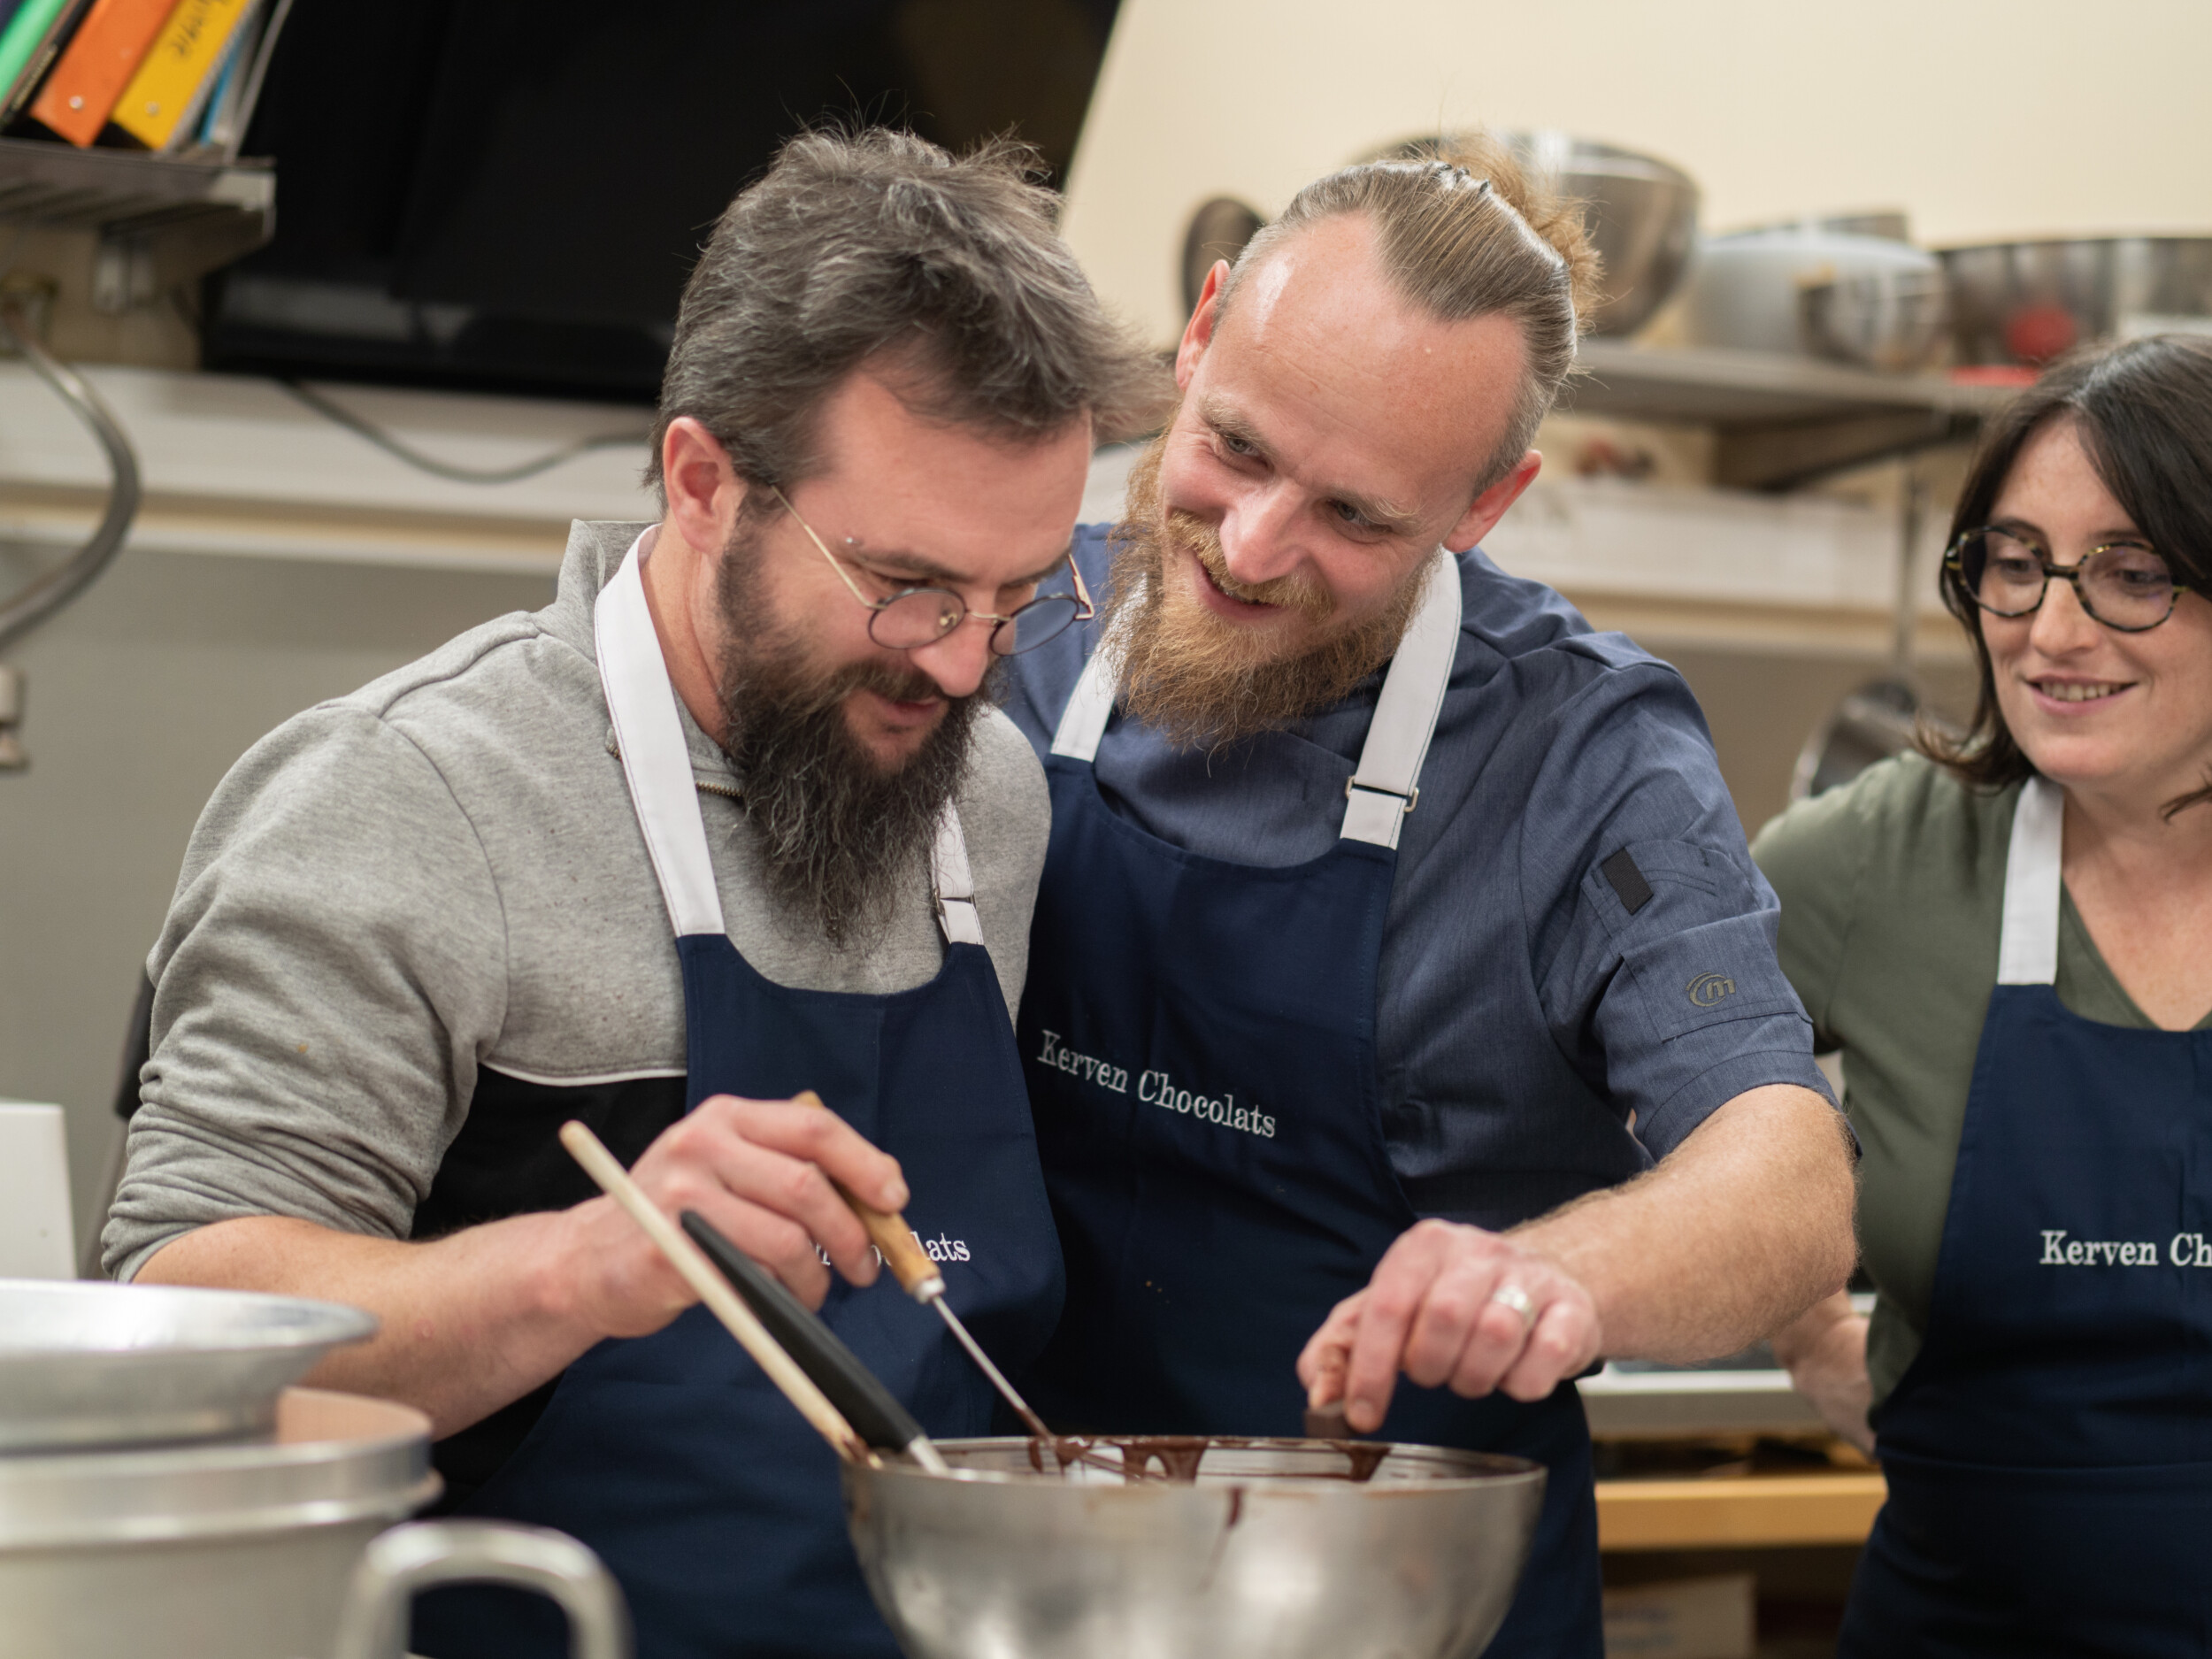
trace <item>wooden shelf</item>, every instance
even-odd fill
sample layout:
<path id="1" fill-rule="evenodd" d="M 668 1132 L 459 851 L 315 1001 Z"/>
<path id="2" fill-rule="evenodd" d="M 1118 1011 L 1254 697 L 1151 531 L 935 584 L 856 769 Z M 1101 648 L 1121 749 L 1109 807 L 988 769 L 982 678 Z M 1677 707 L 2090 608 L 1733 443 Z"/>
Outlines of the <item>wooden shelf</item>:
<path id="1" fill-rule="evenodd" d="M 1886 1497 L 1886 1482 L 1878 1471 L 1794 1476 L 1749 1476 L 1710 1479 L 1601 1481 L 1596 1485 L 1601 1549 L 1624 1551 L 1863 1544 Z"/>

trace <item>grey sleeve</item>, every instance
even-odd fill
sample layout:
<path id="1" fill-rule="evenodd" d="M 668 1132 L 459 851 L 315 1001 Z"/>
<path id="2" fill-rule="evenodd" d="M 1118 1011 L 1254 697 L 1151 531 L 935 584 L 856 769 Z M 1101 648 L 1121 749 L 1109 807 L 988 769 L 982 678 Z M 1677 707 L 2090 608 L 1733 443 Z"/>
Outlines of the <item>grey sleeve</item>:
<path id="1" fill-rule="evenodd" d="M 957 798 L 985 938 L 1007 1000 L 1010 1018 L 1017 1018 L 1025 975 L 1032 914 L 1049 839 L 1051 803 L 1042 769 L 1026 740 L 1003 713 L 991 709 L 978 722 L 970 778 Z"/>
<path id="2" fill-rule="evenodd" d="M 159 1245 L 199 1225 L 250 1214 L 296 1217 L 345 1232 L 403 1238 L 473 1094 L 477 1064 L 505 1018 L 506 947 L 499 895 L 475 833 L 440 772 L 411 741 L 360 707 L 335 703 L 303 713 L 255 746 L 219 786 L 194 833 L 171 910 L 148 966 L 155 987 L 150 1054 L 128 1141 L 127 1169 L 103 1237 L 104 1267 L 128 1279 Z"/>

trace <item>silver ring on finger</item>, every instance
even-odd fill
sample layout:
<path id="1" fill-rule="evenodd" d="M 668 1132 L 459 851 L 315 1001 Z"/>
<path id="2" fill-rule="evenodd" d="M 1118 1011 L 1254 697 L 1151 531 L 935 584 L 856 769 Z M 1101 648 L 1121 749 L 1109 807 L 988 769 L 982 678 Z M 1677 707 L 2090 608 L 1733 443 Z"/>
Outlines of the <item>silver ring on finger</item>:
<path id="1" fill-rule="evenodd" d="M 1489 1301 L 1507 1307 L 1519 1316 L 1525 1330 L 1532 1329 L 1535 1323 L 1534 1303 L 1527 1292 L 1519 1286 L 1508 1283 L 1498 1286 L 1489 1297 Z"/>

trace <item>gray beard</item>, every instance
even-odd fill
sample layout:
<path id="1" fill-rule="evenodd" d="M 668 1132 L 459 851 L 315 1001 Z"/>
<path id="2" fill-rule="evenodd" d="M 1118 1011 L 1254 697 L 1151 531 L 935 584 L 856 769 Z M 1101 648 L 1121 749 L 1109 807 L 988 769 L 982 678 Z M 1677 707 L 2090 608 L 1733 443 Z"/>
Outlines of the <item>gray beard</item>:
<path id="1" fill-rule="evenodd" d="M 872 663 L 855 664 L 826 675 L 810 661 L 802 640 L 780 624 L 763 626 L 765 595 L 758 595 L 755 550 L 734 544 L 723 562 L 718 595 L 733 627 L 720 668 L 726 750 L 740 778 L 742 810 L 756 831 L 763 880 L 776 908 L 810 918 L 834 949 L 880 943 L 908 882 L 924 875 L 941 815 L 967 772 L 973 725 L 984 693 L 951 700 L 941 723 L 904 764 L 888 772 L 851 735 L 843 706 L 849 693 L 864 687 L 897 699 L 941 695 L 926 676 Z"/>

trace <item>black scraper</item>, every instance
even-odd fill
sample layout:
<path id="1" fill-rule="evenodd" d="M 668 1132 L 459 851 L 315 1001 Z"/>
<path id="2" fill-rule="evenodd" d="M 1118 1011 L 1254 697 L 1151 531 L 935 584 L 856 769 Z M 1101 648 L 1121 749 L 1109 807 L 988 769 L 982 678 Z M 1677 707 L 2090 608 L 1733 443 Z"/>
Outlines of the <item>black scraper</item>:
<path id="1" fill-rule="evenodd" d="M 923 1429 L 887 1388 L 817 1315 L 804 1306 L 785 1286 L 743 1253 L 695 1211 L 686 1210 L 680 1216 L 680 1225 L 728 1280 L 769 1332 L 843 1415 L 856 1433 L 872 1449 L 904 1453 L 926 1467 L 942 1467 Z"/>

